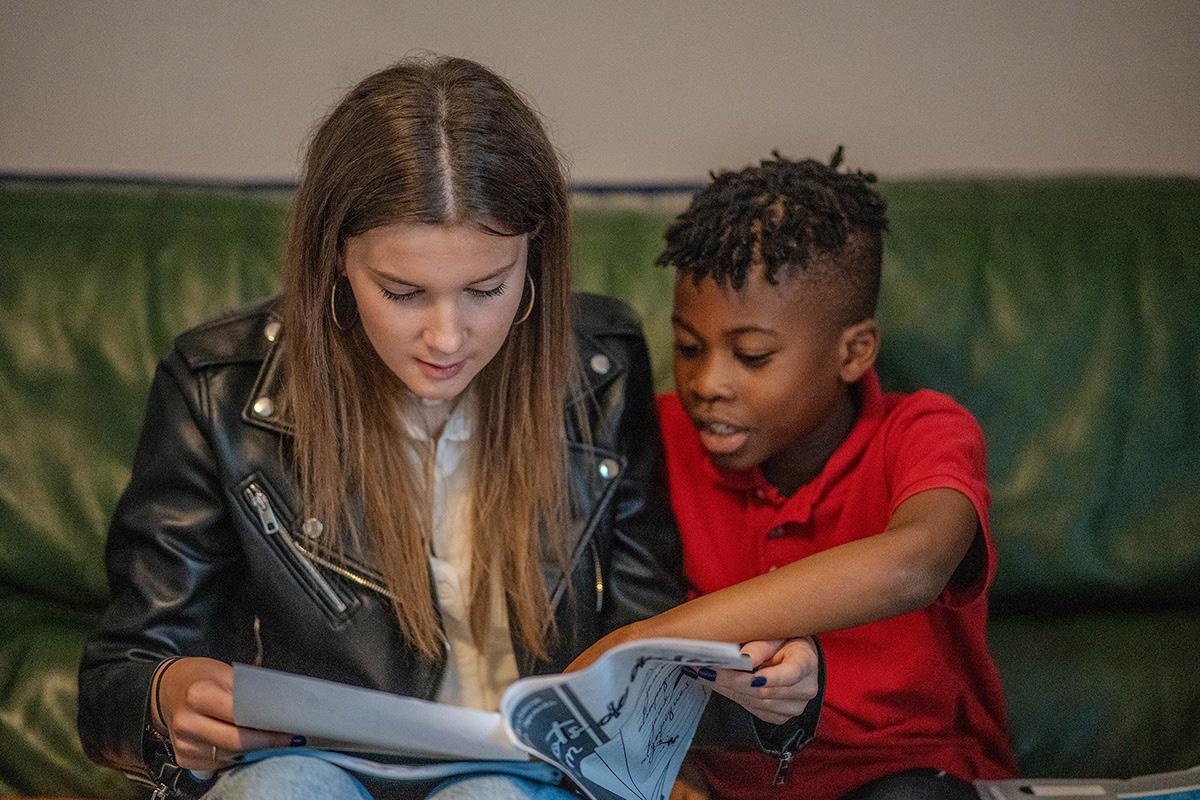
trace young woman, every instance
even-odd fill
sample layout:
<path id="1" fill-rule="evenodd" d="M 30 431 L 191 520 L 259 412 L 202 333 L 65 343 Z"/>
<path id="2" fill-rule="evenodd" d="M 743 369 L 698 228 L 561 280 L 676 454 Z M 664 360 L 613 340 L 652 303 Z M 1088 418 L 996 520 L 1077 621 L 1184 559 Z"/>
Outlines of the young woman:
<path id="1" fill-rule="evenodd" d="M 684 597 L 678 540 L 658 477 L 659 447 L 645 346 L 636 317 L 617 301 L 570 294 L 568 199 L 559 163 L 535 112 L 500 78 L 472 61 L 440 59 L 406 61 L 367 77 L 346 95 L 314 134 L 293 211 L 282 297 L 182 334 L 157 371 L 130 484 L 116 509 L 107 549 L 112 603 L 85 652 L 80 674 L 80 734 L 90 756 L 169 792 L 185 790 L 189 771 L 223 768 L 241 751 L 299 743 L 287 734 L 250 730 L 232 724 L 232 660 L 467 706 L 494 710 L 505 687 L 519 675 L 560 670 L 603 633 L 672 606 Z M 211 797 L 360 796 L 366 790 L 353 778 L 322 762 L 287 756 L 221 774 Z M 793 688 L 797 710 L 813 693 L 811 677 Z M 429 787 L 375 788 L 378 795 L 423 794 Z M 505 792 L 561 792 L 507 781 Z"/>

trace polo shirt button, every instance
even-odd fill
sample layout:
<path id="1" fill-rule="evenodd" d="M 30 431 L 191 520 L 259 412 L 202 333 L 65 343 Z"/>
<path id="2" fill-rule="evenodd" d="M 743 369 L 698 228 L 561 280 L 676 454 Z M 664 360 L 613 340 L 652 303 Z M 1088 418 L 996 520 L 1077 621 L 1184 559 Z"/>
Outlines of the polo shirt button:
<path id="1" fill-rule="evenodd" d="M 771 539 L 778 538 L 782 537 L 785 532 L 783 526 L 778 526 L 771 529 L 767 532 L 767 538 Z"/>
<path id="2" fill-rule="evenodd" d="M 768 572 L 772 572 L 776 570 L 778 567 L 778 565 L 771 564 L 769 568 L 768 568 Z"/>

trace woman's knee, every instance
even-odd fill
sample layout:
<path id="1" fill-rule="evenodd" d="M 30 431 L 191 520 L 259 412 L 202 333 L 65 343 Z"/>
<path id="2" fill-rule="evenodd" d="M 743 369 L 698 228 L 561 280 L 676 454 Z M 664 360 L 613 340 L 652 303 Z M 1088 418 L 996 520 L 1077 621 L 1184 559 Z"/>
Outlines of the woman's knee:
<path id="1" fill-rule="evenodd" d="M 336 766 L 320 759 L 296 755 L 273 757 L 234 769 L 222 775 L 204 796 L 204 800 L 297 800 L 313 798 L 324 800 L 371 800 L 371 796 L 357 779 L 347 772 Z"/>

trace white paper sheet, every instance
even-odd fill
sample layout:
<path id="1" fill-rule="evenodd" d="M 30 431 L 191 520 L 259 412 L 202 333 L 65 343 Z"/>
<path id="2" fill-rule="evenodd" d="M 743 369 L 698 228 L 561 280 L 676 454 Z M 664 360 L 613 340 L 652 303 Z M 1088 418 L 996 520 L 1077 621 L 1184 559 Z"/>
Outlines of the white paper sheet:
<path id="1" fill-rule="evenodd" d="M 310 747 L 361 752 L 399 753 L 443 759 L 528 760 L 530 756 L 512 743 L 498 714 L 450 706 L 242 664 L 234 664 L 234 720 L 237 725 L 306 736 Z"/>

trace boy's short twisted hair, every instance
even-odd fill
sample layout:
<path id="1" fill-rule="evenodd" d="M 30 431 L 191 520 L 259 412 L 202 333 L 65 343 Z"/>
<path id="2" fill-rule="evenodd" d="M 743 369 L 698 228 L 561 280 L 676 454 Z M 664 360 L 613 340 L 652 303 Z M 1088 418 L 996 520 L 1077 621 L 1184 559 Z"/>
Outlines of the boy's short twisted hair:
<path id="1" fill-rule="evenodd" d="M 761 266 L 766 281 L 778 285 L 782 270 L 787 278 L 803 275 L 815 290 L 824 290 L 820 301 L 828 306 L 838 324 L 850 324 L 873 316 L 878 295 L 882 255 L 881 233 L 887 229 L 886 202 L 870 185 L 877 179 L 872 173 L 838 171 L 844 152 L 840 145 L 827 165 L 811 159 L 792 161 L 774 151 L 771 159 L 735 172 L 710 173 L 711 182 L 694 197 L 688 209 L 677 217 L 666 233 L 666 247 L 655 263 L 676 268 L 682 275 L 689 275 L 696 284 L 709 276 L 721 286 L 727 279 L 735 290 L 743 288 L 753 268 Z"/>

